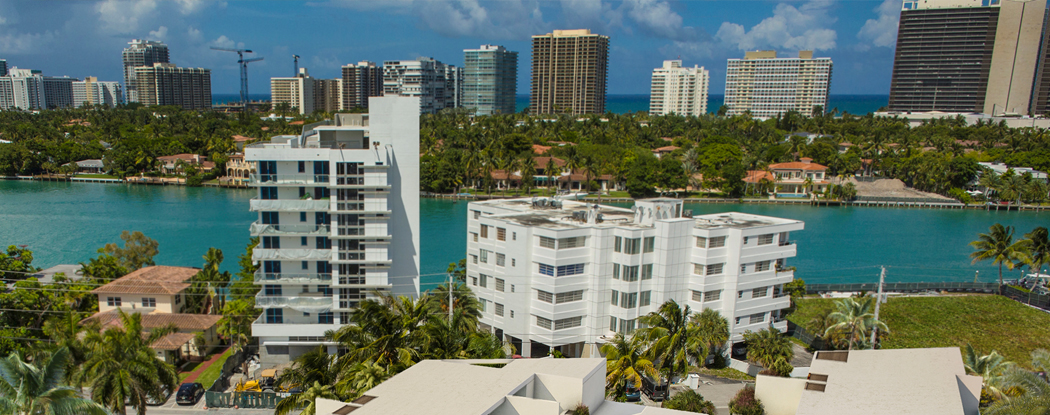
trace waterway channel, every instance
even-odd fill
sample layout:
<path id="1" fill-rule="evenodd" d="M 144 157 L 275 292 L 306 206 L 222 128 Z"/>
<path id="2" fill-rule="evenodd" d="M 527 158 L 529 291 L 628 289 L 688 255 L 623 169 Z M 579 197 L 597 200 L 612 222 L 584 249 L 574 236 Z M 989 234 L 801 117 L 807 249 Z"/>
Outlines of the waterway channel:
<path id="1" fill-rule="evenodd" d="M 110 184 L 18 181 L 0 180 L 0 246 L 25 245 L 34 252 L 34 265 L 41 267 L 85 261 L 97 255 L 96 250 L 107 242 L 118 242 L 122 230 L 138 230 L 159 241 L 158 265 L 202 266 L 202 257 L 209 247 L 221 248 L 225 255 L 224 270 L 236 271 L 237 256 L 243 253 L 249 237 L 249 225 L 257 216 L 248 210 L 248 200 L 255 193 L 251 190 Z M 971 265 L 968 255 L 972 250 L 967 244 L 995 222 L 1016 226 L 1019 236 L 1037 226 L 1050 226 L 1050 214 L 1035 212 L 880 208 L 868 207 L 816 207 L 804 205 L 714 204 L 689 204 L 695 214 L 735 211 L 804 220 L 806 229 L 791 236 L 798 244 L 797 257 L 787 263 L 797 267 L 796 276 L 812 283 L 877 282 L 878 266 L 887 266 L 887 281 L 973 281 L 977 270 L 981 281 L 994 281 L 997 270 L 990 263 Z M 421 200 L 421 272 L 425 275 L 444 272 L 448 264 L 464 257 L 467 201 Z M 422 278 L 423 288 L 433 287 L 442 277 L 426 275 Z M 1007 277 L 1019 276 L 1016 270 Z"/>

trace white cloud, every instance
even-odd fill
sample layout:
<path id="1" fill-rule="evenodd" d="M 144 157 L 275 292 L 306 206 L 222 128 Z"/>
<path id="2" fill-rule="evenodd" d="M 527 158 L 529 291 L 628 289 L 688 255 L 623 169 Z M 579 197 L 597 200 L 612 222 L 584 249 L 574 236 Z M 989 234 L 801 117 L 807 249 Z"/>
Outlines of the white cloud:
<path id="1" fill-rule="evenodd" d="M 560 0 L 563 21 L 565 21 L 567 29 L 590 28 L 604 34 L 611 33 L 614 28 L 622 27 L 624 5 L 615 10 L 611 5 L 600 0 Z"/>
<path id="2" fill-rule="evenodd" d="M 166 39 L 168 32 L 168 28 L 165 26 L 160 26 L 157 30 L 149 32 L 150 38 L 162 41 Z"/>
<path id="3" fill-rule="evenodd" d="M 211 46 L 231 49 L 237 47 L 242 47 L 244 43 L 240 43 L 235 42 L 231 39 L 224 35 L 221 35 L 220 37 L 211 42 Z"/>
<path id="4" fill-rule="evenodd" d="M 199 43 L 203 41 L 203 35 L 201 31 L 192 26 L 187 28 L 187 37 L 191 42 L 195 43 Z"/>
<path id="5" fill-rule="evenodd" d="M 511 0 L 489 3 L 483 7 L 477 0 L 419 0 L 414 5 L 414 11 L 421 25 L 440 34 L 450 37 L 479 37 L 497 39 L 519 39 L 533 35 L 542 30 L 546 25 L 543 21 L 543 16 L 536 1 L 530 0 Z"/>
<path id="6" fill-rule="evenodd" d="M 201 0 L 176 0 L 177 5 L 178 4 L 180 12 L 185 15 L 191 14 L 201 9 L 205 5 L 205 1 Z"/>
<path id="7" fill-rule="evenodd" d="M 693 27 L 683 26 L 683 18 L 677 13 L 672 10 L 670 5 L 667 1 L 659 0 L 627 0 L 623 6 L 629 8 L 626 14 L 643 33 L 656 37 L 691 42 L 698 40 L 698 30 Z"/>
<path id="8" fill-rule="evenodd" d="M 810 1 L 797 8 L 785 3 L 778 4 L 773 11 L 773 16 L 766 18 L 749 30 L 739 24 L 728 22 L 723 22 L 716 35 L 720 41 L 739 50 L 750 50 L 762 48 L 801 50 L 830 50 L 836 47 L 837 34 L 834 30 L 825 28 L 836 20 L 827 13 L 830 3 L 826 1 Z"/>
<path id="9" fill-rule="evenodd" d="M 48 31 L 43 33 L 25 33 L 0 35 L 0 54 L 18 54 L 38 52 L 54 40 L 56 36 L 55 32 Z"/>
<path id="10" fill-rule="evenodd" d="M 97 5 L 96 10 L 99 14 L 100 26 L 102 30 L 111 34 L 125 34 L 137 32 L 140 24 L 140 20 L 151 15 L 157 9 L 158 3 L 154 0 L 125 1 L 121 0 L 106 0 Z"/>
<path id="11" fill-rule="evenodd" d="M 896 0 L 885 0 L 880 6 L 874 9 L 878 14 L 878 19 L 868 19 L 857 35 L 859 39 L 870 42 L 875 46 L 884 47 L 895 47 L 900 13 L 900 1 Z"/>
<path id="12" fill-rule="evenodd" d="M 334 0 L 327 3 L 338 7 L 352 8 L 351 9 L 366 11 L 386 9 L 390 9 L 407 11 L 413 4 L 413 0 Z M 307 3 L 311 5 L 323 5 L 318 3 Z"/>

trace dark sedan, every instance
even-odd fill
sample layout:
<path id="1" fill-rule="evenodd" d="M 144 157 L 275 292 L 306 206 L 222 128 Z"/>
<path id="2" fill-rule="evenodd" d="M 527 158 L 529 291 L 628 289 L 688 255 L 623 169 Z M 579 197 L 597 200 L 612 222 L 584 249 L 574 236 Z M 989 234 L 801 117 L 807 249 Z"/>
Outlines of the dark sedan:
<path id="1" fill-rule="evenodd" d="M 176 402 L 181 405 L 193 405 L 197 403 L 204 394 L 205 391 L 202 384 L 198 383 L 183 383 L 179 388 L 176 397 Z"/>

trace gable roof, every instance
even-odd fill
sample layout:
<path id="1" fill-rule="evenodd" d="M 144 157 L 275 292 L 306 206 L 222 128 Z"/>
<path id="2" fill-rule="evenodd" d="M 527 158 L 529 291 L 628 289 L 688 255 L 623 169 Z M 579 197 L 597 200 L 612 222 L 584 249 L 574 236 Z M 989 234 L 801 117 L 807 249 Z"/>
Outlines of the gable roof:
<path id="1" fill-rule="evenodd" d="M 567 164 L 565 161 L 556 157 L 534 157 L 533 159 L 535 168 L 546 168 L 548 161 L 553 159 L 554 165 L 559 167 L 563 167 Z"/>
<path id="2" fill-rule="evenodd" d="M 163 350 L 167 351 L 180 349 L 184 345 L 194 339 L 195 335 L 194 333 L 187 333 L 177 332 L 175 333 L 171 333 L 159 339 L 150 345 L 150 348 L 156 350 Z M 144 332 L 144 336 L 149 335 Z"/>
<path id="3" fill-rule="evenodd" d="M 772 164 L 768 166 L 770 169 L 779 170 L 811 170 L 815 171 L 820 170 L 827 170 L 827 167 L 817 163 L 798 161 L 800 162 L 794 162 L 780 163 Z"/>
<path id="4" fill-rule="evenodd" d="M 191 285 L 186 282 L 199 272 L 199 268 L 164 266 L 150 266 L 135 271 L 115 280 L 92 291 L 94 293 L 128 293 L 151 294 L 177 294 Z"/>

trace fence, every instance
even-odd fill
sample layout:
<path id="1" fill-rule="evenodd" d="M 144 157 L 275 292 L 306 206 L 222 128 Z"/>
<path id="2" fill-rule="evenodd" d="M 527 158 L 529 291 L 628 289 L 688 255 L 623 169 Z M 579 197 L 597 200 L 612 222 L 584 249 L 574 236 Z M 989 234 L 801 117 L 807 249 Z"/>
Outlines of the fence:
<path id="1" fill-rule="evenodd" d="M 1002 295 L 1003 295 L 1016 301 L 1027 304 L 1031 306 L 1050 311 L 1050 295 L 1044 295 L 1030 292 L 1026 292 L 1011 286 L 1004 286 Z"/>
<path id="2" fill-rule="evenodd" d="M 278 403 L 288 395 L 288 393 L 258 392 L 222 392 L 208 391 L 204 394 L 207 408 L 231 408 L 236 407 L 242 409 L 274 409 Z"/>
<path id="3" fill-rule="evenodd" d="M 884 283 L 883 292 L 899 292 L 912 293 L 928 291 L 971 292 L 998 293 L 998 283 L 946 282 L 917 282 L 913 283 L 897 282 L 895 283 Z M 824 292 L 857 292 L 862 291 L 877 292 L 879 283 L 846 283 L 844 284 L 807 284 L 806 289 L 809 294 Z"/>
<path id="4" fill-rule="evenodd" d="M 854 200 L 862 202 L 874 202 L 905 203 L 917 203 L 940 204 L 962 204 L 956 200 L 944 198 L 919 198 L 897 197 L 869 196 L 856 196 Z"/>
<path id="5" fill-rule="evenodd" d="M 223 392 L 230 387 L 229 379 L 238 367 L 246 360 L 249 355 L 247 347 L 238 353 L 234 353 L 224 362 L 220 376 L 212 385 L 208 385 L 208 391 L 219 392 Z"/>

